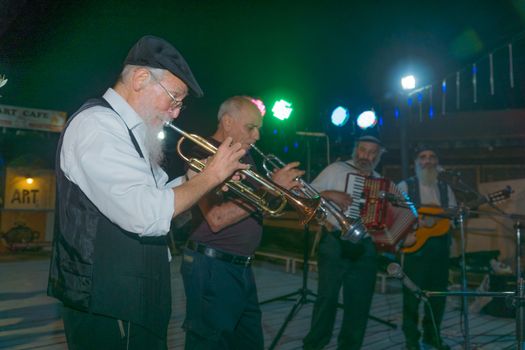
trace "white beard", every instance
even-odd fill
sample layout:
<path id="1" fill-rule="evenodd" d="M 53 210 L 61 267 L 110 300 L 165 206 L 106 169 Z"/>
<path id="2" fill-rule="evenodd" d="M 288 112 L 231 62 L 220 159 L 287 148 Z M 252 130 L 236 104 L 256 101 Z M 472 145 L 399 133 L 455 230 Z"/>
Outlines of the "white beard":
<path id="1" fill-rule="evenodd" d="M 374 168 L 373 163 L 365 159 L 354 159 L 354 164 L 362 173 L 371 174 Z"/>
<path id="2" fill-rule="evenodd" d="M 151 120 L 157 117 L 148 117 L 145 121 L 146 129 L 146 133 L 144 142 L 149 158 L 152 163 L 160 166 L 164 159 L 163 144 L 162 140 L 158 138 L 158 134 L 163 128 L 163 124 L 152 126 Z"/>
<path id="3" fill-rule="evenodd" d="M 436 167 L 422 168 L 419 164 L 415 164 L 415 172 L 417 177 L 422 184 L 428 186 L 432 186 L 437 184 L 438 176 L 438 171 Z"/>

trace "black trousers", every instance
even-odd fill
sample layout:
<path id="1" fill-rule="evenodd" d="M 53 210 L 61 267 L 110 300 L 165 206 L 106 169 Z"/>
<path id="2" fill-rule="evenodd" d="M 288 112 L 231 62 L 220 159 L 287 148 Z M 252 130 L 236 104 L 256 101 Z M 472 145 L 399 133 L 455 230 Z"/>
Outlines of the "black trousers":
<path id="1" fill-rule="evenodd" d="M 356 350 L 361 348 L 367 324 L 370 307 L 376 283 L 377 264 L 375 246 L 369 237 L 357 245 L 342 241 L 335 235 L 324 233 L 319 245 L 318 260 L 319 279 L 318 284 L 318 295 L 314 307 L 311 324 L 311 329 L 303 341 L 305 349 L 321 349 L 331 341 L 337 310 L 340 291 L 343 287 L 343 319 L 338 339 L 338 345 L 337 349 Z"/>
<path id="2" fill-rule="evenodd" d="M 420 250 L 416 252 L 405 254 L 403 270 L 406 275 L 418 286 L 423 290 L 436 291 L 446 291 L 448 284 L 449 258 L 450 241 L 449 234 L 443 236 L 430 238 Z M 419 322 L 419 310 L 420 300 L 411 292 L 407 289 L 403 287 L 403 331 L 405 335 L 406 342 L 412 344 L 418 343 L 421 336 L 418 326 Z M 446 302 L 446 297 L 433 297 L 429 299 L 431 310 L 426 305 L 424 308 L 424 317 L 422 321 L 423 335 L 423 341 L 429 343 L 433 343 L 439 335 L 441 322 L 443 318 Z M 434 328 L 431 311 L 433 314 L 436 328 Z"/>
<path id="3" fill-rule="evenodd" d="M 64 323 L 64 328 L 69 350 L 141 350 L 145 349 L 160 350 L 167 350 L 167 343 L 166 339 L 162 339 L 151 331 L 137 324 L 126 321 L 121 321 L 114 318 L 101 315 L 92 314 L 63 306 L 62 314 Z"/>

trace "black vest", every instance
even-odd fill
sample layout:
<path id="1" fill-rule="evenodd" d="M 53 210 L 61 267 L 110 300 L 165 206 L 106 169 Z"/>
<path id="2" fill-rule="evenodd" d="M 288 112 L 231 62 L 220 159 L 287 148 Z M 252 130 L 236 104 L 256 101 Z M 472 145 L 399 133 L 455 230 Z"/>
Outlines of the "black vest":
<path id="1" fill-rule="evenodd" d="M 77 185 L 67 179 L 60 167 L 60 151 L 62 147 L 64 133 L 70 123 L 81 111 L 97 105 L 112 108 L 104 99 L 93 99 L 85 103 L 68 121 L 59 141 L 57 152 L 56 167 L 59 229 L 55 232 L 48 287 L 48 295 L 58 298 L 67 306 L 88 312 L 130 321 L 142 325 L 165 339 L 171 310 L 170 270 L 166 237 L 140 237 L 136 234 L 125 231 L 113 223 L 98 210 Z M 132 133 L 128 128 L 131 139 L 141 158 L 144 158 Z"/>
<path id="2" fill-rule="evenodd" d="M 406 180 L 407 187 L 407 191 L 409 196 L 417 208 L 421 207 L 421 200 L 419 188 L 419 182 L 417 177 L 411 177 Z M 443 208 L 448 208 L 449 204 L 448 193 L 448 186 L 446 182 L 438 180 L 438 188 L 440 196 L 440 206 Z"/>

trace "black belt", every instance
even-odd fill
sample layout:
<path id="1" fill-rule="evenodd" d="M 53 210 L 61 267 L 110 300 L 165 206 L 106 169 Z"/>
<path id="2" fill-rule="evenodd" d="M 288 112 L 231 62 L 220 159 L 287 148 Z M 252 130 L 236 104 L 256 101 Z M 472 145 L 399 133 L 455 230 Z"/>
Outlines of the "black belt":
<path id="1" fill-rule="evenodd" d="M 190 250 L 200 253 L 212 258 L 231 263 L 240 265 L 249 266 L 253 260 L 253 256 L 244 256 L 236 255 L 224 252 L 210 247 L 203 244 L 192 241 L 188 241 L 186 247 Z"/>

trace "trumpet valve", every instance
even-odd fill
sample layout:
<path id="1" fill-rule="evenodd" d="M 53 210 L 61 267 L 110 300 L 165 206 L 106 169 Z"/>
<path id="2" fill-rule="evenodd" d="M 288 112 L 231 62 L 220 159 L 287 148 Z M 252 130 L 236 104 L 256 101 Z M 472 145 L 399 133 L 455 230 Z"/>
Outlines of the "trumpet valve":
<path id="1" fill-rule="evenodd" d="M 320 221 L 318 222 L 323 222 L 327 220 L 327 213 L 325 209 L 321 207 L 317 210 L 316 215 L 316 220 Z"/>

